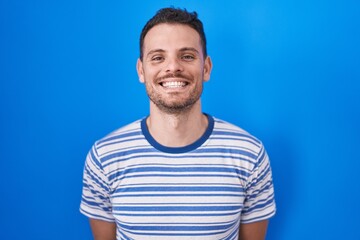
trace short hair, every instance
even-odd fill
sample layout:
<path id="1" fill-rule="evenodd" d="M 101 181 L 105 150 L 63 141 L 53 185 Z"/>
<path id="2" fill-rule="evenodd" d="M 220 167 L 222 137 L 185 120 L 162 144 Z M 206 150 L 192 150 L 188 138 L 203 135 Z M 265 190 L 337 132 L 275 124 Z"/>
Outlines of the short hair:
<path id="1" fill-rule="evenodd" d="M 207 56 L 206 39 L 202 22 L 198 19 L 198 15 L 195 11 L 193 12 L 189 12 L 185 9 L 170 7 L 168 8 L 163 8 L 157 11 L 157 12 L 145 25 L 142 30 L 140 37 L 140 60 L 144 59 L 143 58 L 143 51 L 144 39 L 149 30 L 155 26 L 159 24 L 165 23 L 174 24 L 181 24 L 186 25 L 194 29 L 199 34 L 201 42 L 203 53 L 205 58 Z"/>

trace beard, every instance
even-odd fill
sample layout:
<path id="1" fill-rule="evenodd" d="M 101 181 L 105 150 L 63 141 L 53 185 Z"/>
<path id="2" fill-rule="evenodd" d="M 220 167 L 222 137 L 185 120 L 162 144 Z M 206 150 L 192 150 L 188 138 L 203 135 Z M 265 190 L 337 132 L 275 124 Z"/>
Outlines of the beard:
<path id="1" fill-rule="evenodd" d="M 200 98 L 202 93 L 203 87 L 203 82 L 197 84 L 187 93 L 185 97 L 178 96 L 185 93 L 176 93 L 176 92 L 168 94 L 164 94 L 156 91 L 150 83 L 146 82 L 146 91 L 149 98 L 161 111 L 168 114 L 177 115 L 189 111 L 192 107 Z M 169 75 L 159 78 L 155 80 L 156 83 L 167 78 L 173 77 L 177 77 L 186 79 L 190 79 L 180 74 L 175 75 Z"/>

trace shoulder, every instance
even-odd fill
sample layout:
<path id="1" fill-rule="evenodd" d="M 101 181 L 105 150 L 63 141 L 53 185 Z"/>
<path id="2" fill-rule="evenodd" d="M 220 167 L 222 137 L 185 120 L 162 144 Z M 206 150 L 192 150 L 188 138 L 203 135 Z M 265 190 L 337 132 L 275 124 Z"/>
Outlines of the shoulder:
<path id="1" fill-rule="evenodd" d="M 96 141 L 93 146 L 93 150 L 95 150 L 98 156 L 103 156 L 110 152 L 114 151 L 116 149 L 120 149 L 128 147 L 132 144 L 132 142 L 140 138 L 138 137 L 142 136 L 141 123 L 142 119 L 140 119 L 128 124 L 123 126 L 113 131 L 102 138 Z"/>
<path id="2" fill-rule="evenodd" d="M 268 156 L 265 148 L 261 140 L 259 139 L 240 127 L 226 121 L 214 118 L 214 130 L 212 136 L 212 144 L 215 146 L 220 146 L 230 152 L 239 159 L 243 160 L 242 163 L 248 170 L 252 170 L 261 165 L 268 165 Z"/>
<path id="3" fill-rule="evenodd" d="M 214 125 L 213 136 L 217 137 L 218 138 L 226 139 L 230 141 L 235 144 L 244 144 L 248 143 L 248 145 L 251 145 L 256 148 L 260 148 L 262 147 L 262 143 L 259 139 L 242 128 L 229 122 L 219 119 L 214 117 Z"/>

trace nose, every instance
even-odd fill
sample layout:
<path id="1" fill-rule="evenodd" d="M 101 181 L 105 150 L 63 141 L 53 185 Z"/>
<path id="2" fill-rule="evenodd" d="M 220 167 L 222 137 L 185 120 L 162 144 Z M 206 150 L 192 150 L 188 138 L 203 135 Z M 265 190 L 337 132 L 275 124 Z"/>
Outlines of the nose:
<path id="1" fill-rule="evenodd" d="M 168 59 L 166 67 L 166 72 L 170 73 L 172 72 L 176 73 L 174 72 L 181 72 L 183 71 L 183 67 L 181 63 L 180 59 L 173 57 L 175 58 L 168 58 Z"/>

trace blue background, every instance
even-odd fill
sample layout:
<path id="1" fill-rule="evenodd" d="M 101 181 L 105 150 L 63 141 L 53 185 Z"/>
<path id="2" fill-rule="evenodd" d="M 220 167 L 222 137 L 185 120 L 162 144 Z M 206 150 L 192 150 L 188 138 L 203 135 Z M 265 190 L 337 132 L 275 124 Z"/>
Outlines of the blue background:
<path id="1" fill-rule="evenodd" d="M 138 53 L 138 37 L 145 22 L 161 7 L 173 5 L 197 11 L 204 24 L 208 40 L 208 51 L 215 65 L 210 82 L 206 83 L 202 101 L 204 111 L 245 128 L 264 142 L 271 158 L 278 210 L 277 215 L 271 220 L 267 239 L 360 239 L 360 206 L 359 202 L 360 134 L 360 5 L 359 1 L 284 1 L 278 0 L 224 1 L 40 1 L 0 0 L 0 7 L 0 170 L 0 239 L 68 240 L 91 239 L 88 220 L 78 212 L 81 195 L 82 171 L 85 157 L 93 142 L 113 130 L 148 114 L 148 101 L 143 85 L 139 83 L 135 68 Z"/>

